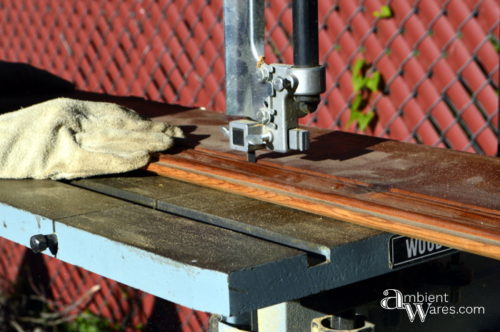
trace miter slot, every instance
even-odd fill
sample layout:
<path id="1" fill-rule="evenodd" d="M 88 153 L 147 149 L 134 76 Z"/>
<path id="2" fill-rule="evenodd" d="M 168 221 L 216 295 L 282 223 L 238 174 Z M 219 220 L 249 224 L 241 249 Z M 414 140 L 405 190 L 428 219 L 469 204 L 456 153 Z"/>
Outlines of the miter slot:
<path id="1" fill-rule="evenodd" d="M 191 207 L 187 205 L 172 203 L 167 200 L 155 198 L 128 190 L 90 180 L 83 180 L 79 181 L 73 181 L 71 184 L 103 194 L 117 198 L 122 199 L 158 210 L 207 224 L 213 225 L 281 245 L 306 252 L 312 258 L 307 261 L 312 266 L 324 263 L 330 261 L 331 250 L 328 247 L 317 243 L 283 234 L 272 230 L 257 226 L 248 223 L 206 212 L 201 209 L 197 209 L 196 206 Z M 228 194 L 226 198 L 230 200 L 232 195 Z M 177 181 L 171 181 L 172 184 Z"/>

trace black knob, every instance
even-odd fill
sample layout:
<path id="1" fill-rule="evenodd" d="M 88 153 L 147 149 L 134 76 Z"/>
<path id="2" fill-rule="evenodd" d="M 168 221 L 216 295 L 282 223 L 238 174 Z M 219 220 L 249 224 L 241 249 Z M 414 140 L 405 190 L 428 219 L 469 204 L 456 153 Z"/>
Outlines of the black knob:
<path id="1" fill-rule="evenodd" d="M 36 253 L 40 253 L 47 249 L 48 248 L 50 249 L 51 253 L 55 255 L 57 251 L 57 243 L 58 245 L 57 236 L 54 234 L 46 235 L 40 234 L 39 234 L 32 236 L 30 239 L 30 246 L 33 252 Z"/>
<path id="2" fill-rule="evenodd" d="M 43 251 L 48 248 L 48 242 L 46 236 L 41 234 L 39 234 L 31 237 L 30 242 L 30 246 L 34 253 L 39 253 Z"/>

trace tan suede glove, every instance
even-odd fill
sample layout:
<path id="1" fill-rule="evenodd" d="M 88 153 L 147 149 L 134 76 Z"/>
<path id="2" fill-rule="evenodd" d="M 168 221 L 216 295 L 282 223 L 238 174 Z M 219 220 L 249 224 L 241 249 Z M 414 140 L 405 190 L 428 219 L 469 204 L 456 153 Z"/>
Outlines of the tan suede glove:
<path id="1" fill-rule="evenodd" d="M 26 178 L 43 179 L 71 179 L 106 174 L 122 173 L 140 168 L 146 165 L 150 158 L 150 153 L 165 150 L 172 146 L 174 137 L 182 137 L 182 131 L 178 128 L 164 123 L 151 121 L 143 118 L 134 111 L 115 104 L 75 100 L 66 98 L 58 98 L 0 116 L 0 178 L 9 179 L 22 179 Z"/>

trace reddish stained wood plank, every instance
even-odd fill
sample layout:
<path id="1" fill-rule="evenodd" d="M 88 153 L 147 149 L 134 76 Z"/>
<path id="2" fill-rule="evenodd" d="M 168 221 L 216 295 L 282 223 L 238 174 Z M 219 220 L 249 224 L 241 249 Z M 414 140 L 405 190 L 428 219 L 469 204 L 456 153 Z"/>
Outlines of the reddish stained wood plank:
<path id="1" fill-rule="evenodd" d="M 272 183 L 256 185 L 254 179 L 237 176 L 228 172 L 222 172 L 214 168 L 183 161 L 170 156 L 163 156 L 160 162 L 150 164 L 147 169 L 157 174 L 265 201 L 369 227 L 422 239 L 439 243 L 459 249 L 499 259 L 500 255 L 500 240 L 499 223 L 500 217 L 494 213 L 482 217 L 488 221 L 488 226 L 478 225 L 475 218 L 460 222 L 440 216 L 439 209 L 435 209 L 438 213 L 421 213 L 408 211 L 387 205 L 372 203 L 332 194 L 323 194 L 310 190 L 292 191 L 280 190 Z M 408 203 L 403 199 L 401 203 Z M 474 217 L 474 213 L 469 214 Z"/>
<path id="2" fill-rule="evenodd" d="M 159 160 L 149 165 L 147 169 L 158 174 L 193 183 L 306 211 L 381 230 L 427 240 L 500 260 L 500 159 L 358 135 L 316 129 L 312 129 L 312 149 L 306 154 L 295 153 L 282 155 L 266 151 L 259 152 L 259 161 L 255 164 L 246 162 L 243 154 L 228 150 L 228 143 L 219 132 L 219 127 L 227 122 L 226 116 L 205 111 L 194 110 L 157 118 L 184 126 L 187 131 L 187 139 L 170 153 L 159 156 Z"/>

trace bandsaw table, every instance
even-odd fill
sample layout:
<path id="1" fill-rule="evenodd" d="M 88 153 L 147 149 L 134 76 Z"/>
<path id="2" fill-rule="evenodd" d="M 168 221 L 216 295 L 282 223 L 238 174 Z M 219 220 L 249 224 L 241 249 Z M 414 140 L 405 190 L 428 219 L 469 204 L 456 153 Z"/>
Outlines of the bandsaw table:
<path id="1" fill-rule="evenodd" d="M 66 182 L 25 180 L 20 181 L 0 180 L 0 235 L 28 247 L 31 235 L 56 233 L 58 240 L 57 258 L 171 301 L 196 309 L 228 316 L 234 316 L 279 303 L 304 297 L 400 269 L 391 262 L 390 243 L 395 234 L 357 225 L 267 202 L 144 172 L 140 171 L 120 176 L 109 176 Z M 499 235 L 500 182 L 500 163 L 498 159 L 415 146 L 410 149 L 409 155 L 428 149 L 443 156 L 443 160 L 434 160 L 436 168 L 429 173 L 440 170 L 439 163 L 450 161 L 450 170 L 460 170 L 464 180 L 446 184 L 445 180 L 428 187 L 423 185 L 419 188 L 441 200 L 435 205 L 443 205 L 445 200 L 456 202 L 455 209 L 460 205 L 475 206 L 490 223 L 477 225 L 491 231 L 491 236 L 483 238 L 474 233 L 471 237 L 493 249 L 486 253 L 491 256 L 498 254 L 499 242 L 493 238 Z M 175 156 L 190 151 L 218 150 L 229 154 L 222 134 L 217 134 L 222 115 L 202 110 L 186 110 L 132 98 L 117 98 L 77 92 L 68 97 L 113 101 L 133 108 L 144 115 L 182 125 L 188 138 L 166 155 Z M 369 142 L 360 149 L 349 150 L 349 143 L 342 147 L 342 158 L 321 158 L 321 152 L 312 147 L 312 156 L 309 160 L 300 154 L 259 156 L 259 160 L 288 164 L 294 163 L 325 165 L 324 159 L 334 164 L 347 180 L 358 181 L 384 176 L 348 166 L 356 162 L 377 161 L 378 153 L 372 146 L 378 143 L 378 139 L 321 131 L 323 146 L 342 146 L 342 139 Z M 387 177 L 386 186 L 374 187 L 378 194 L 406 182 Z M 423 182 L 411 169 L 402 169 L 403 161 L 399 164 L 385 163 L 384 167 L 407 173 Z M 453 251 L 444 251 L 408 264 L 416 264 Z M 483 165 L 477 169 L 461 168 L 460 159 L 466 165 Z"/>

